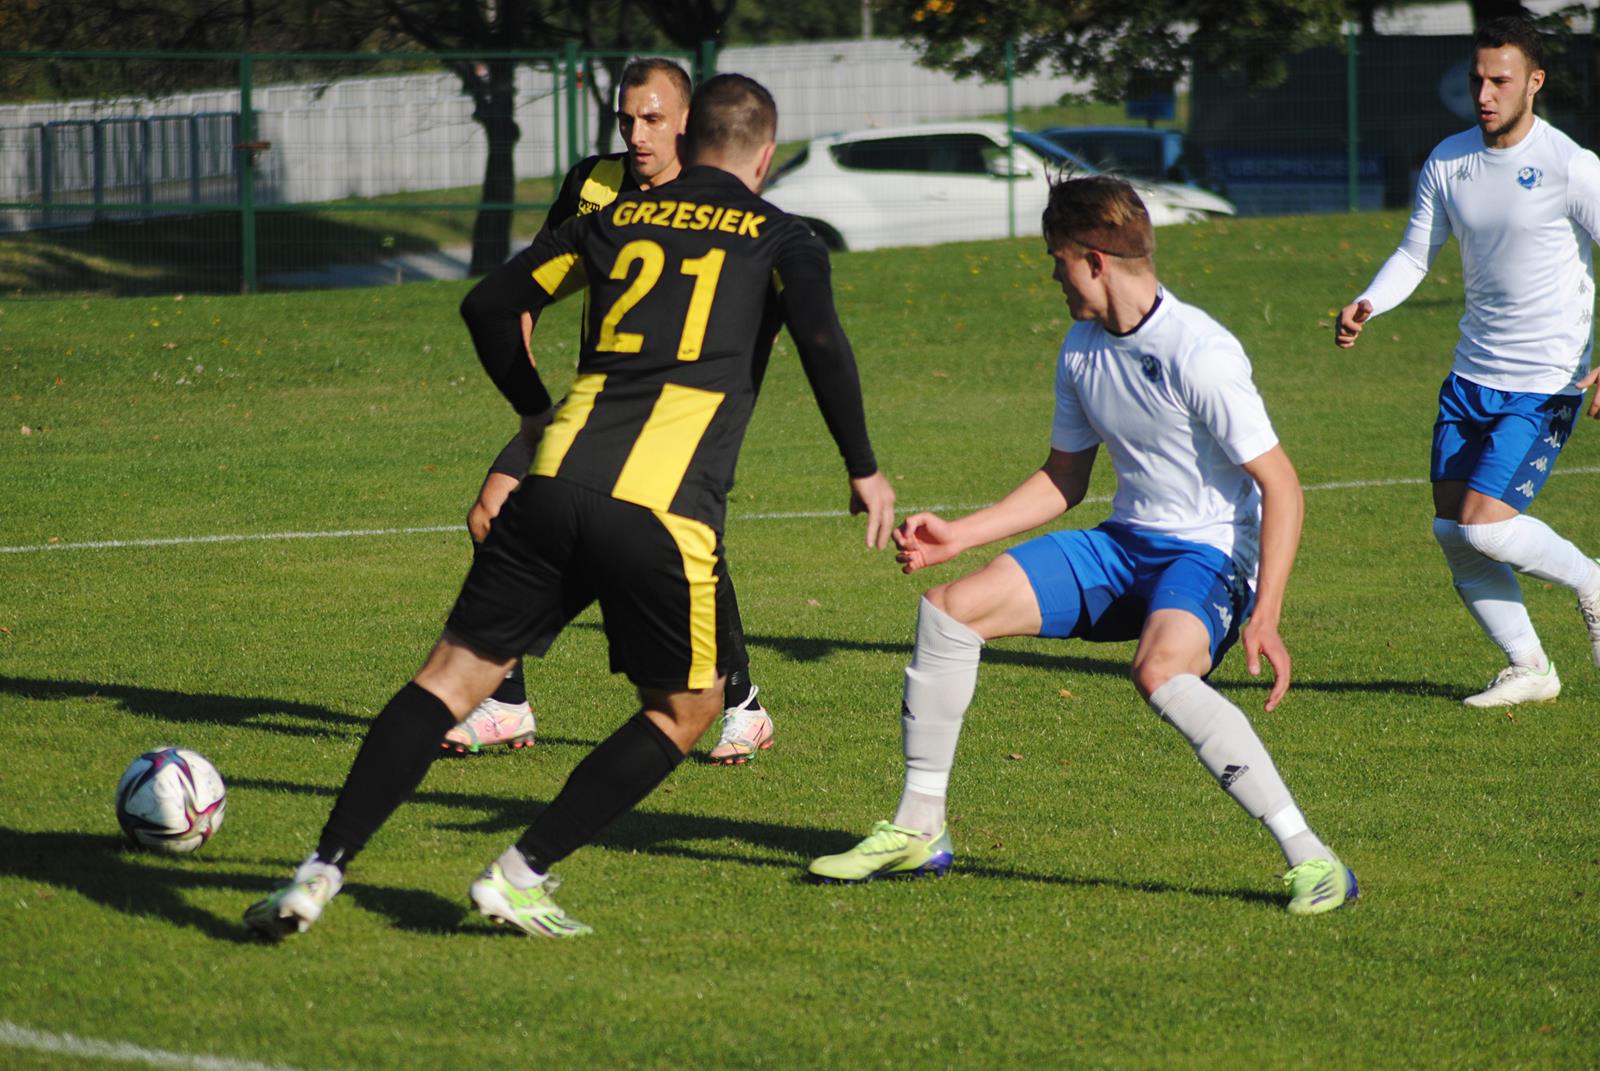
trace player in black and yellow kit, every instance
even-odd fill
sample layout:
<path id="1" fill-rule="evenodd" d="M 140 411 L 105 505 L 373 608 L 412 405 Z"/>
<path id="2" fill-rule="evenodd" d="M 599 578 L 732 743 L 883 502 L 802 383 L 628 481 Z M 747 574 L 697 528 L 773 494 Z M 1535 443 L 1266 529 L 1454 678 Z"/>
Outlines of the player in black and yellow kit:
<path id="1" fill-rule="evenodd" d="M 518 259 L 525 273 L 515 288 L 473 290 L 462 307 L 481 362 L 538 443 L 532 474 L 511 496 L 476 557 L 441 637 L 422 668 L 374 720 L 314 851 L 289 882 L 245 912 L 250 929 L 273 938 L 309 928 L 341 885 L 344 867 L 423 778 L 445 730 L 473 709 L 524 651 L 541 656 L 572 616 L 599 601 L 615 670 L 626 673 L 639 690 L 640 710 L 582 760 L 529 829 L 473 882 L 469 893 L 482 914 L 536 935 L 575 936 L 590 931 L 554 903 L 549 869 L 650 793 L 673 769 L 721 710 L 729 625 L 720 539 L 727 493 L 755 394 L 756 361 L 769 299 L 793 338 L 820 409 L 850 472 L 851 511 L 867 513 L 867 544 L 886 546 L 893 523 L 894 491 L 878 470 L 868 438 L 854 357 L 834 311 L 826 250 L 808 227 L 756 196 L 775 149 L 776 109 L 764 88 L 740 75 L 722 75 L 701 86 L 690 109 L 685 172 L 666 188 L 621 195 L 612 205 L 543 234 Z M 552 402 L 527 354 L 518 318 L 549 303 L 580 265 L 588 280 L 588 315 L 578 379 L 551 421 Z"/>
<path id="2" fill-rule="evenodd" d="M 568 172 L 542 229 L 553 230 L 571 218 L 605 208 L 621 193 L 656 188 L 675 179 L 681 171 L 678 142 L 685 128 L 693 88 L 683 68 L 664 58 L 631 60 L 618 79 L 618 128 L 629 149 L 625 152 L 587 158 Z M 758 698 L 759 689 L 750 675 L 741 622 L 730 581 L 731 654 L 721 735 L 709 756 L 715 764 L 743 765 L 773 744 L 773 722 Z M 532 744 L 537 723 L 527 700 L 520 659 L 493 695 L 481 702 L 468 718 L 447 733 L 442 745 L 448 754 L 475 754 L 487 745 L 503 744 L 516 748 Z M 532 463 L 532 447 L 518 432 L 496 458 L 469 513 L 468 526 L 475 543 L 481 544 L 508 495 L 522 482 Z M 516 283 L 524 272 L 512 261 L 486 278 L 482 285 L 493 287 Z M 531 333 L 531 316 L 523 315 L 523 333 Z"/>

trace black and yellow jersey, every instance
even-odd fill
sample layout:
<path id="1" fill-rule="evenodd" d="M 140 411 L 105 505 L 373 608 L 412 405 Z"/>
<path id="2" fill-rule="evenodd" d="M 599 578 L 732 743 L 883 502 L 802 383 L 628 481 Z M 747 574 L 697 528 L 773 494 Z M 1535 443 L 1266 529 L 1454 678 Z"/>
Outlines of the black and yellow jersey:
<path id="1" fill-rule="evenodd" d="M 637 191 L 639 187 L 628 166 L 626 152 L 585 158 L 568 171 L 556 198 L 551 205 L 542 230 L 552 230 L 574 217 L 591 213 L 610 205 L 620 193 Z"/>
<path id="2" fill-rule="evenodd" d="M 562 294 L 573 271 L 586 272 L 588 307 L 577 378 L 539 444 L 532 474 L 572 481 L 624 501 L 722 527 L 726 498 L 776 316 L 788 326 L 820 407 L 853 478 L 877 471 L 866 429 L 854 357 L 834 310 L 826 249 L 806 225 L 750 192 L 739 178 L 715 168 L 694 166 L 660 189 L 620 193 L 609 205 L 542 232 L 515 260 L 522 286 L 474 288 L 461 309 L 485 369 L 518 411 L 528 416 L 547 409 L 550 400 L 523 347 L 517 321 L 522 310 L 538 311 Z"/>

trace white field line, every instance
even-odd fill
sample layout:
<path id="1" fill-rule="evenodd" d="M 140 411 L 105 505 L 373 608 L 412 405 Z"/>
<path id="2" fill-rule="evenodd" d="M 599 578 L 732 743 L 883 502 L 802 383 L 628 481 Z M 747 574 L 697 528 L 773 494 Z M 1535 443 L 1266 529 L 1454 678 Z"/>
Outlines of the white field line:
<path id="1" fill-rule="evenodd" d="M 200 535 L 172 537 L 0 546 L 0 555 L 60 551 L 114 549 L 319 539 L 339 539 L 461 532 L 465 524 L 406 527 Z M 1424 485 L 1430 482 L 1423 478 L 1381 479 L 1331 482 L 1304 486 L 1307 493 Z M 813 510 L 807 511 L 756 512 L 730 514 L 730 522 L 772 521 L 846 517 L 848 512 L 841 510 Z M 989 503 L 973 504 L 947 504 L 899 508 L 900 515 L 922 511 L 975 510 Z M 1552 477 L 1600 474 L 1600 466 L 1565 468 L 1554 473 Z M 1089 504 L 1110 502 L 1108 496 L 1095 496 L 1083 500 Z"/>
<path id="2" fill-rule="evenodd" d="M 82 1038 L 69 1034 L 50 1033 L 32 1030 L 0 1019 L 0 1047 L 75 1057 L 145 1064 L 153 1067 L 191 1071 L 296 1071 L 289 1067 L 235 1059 L 190 1054 L 146 1048 L 123 1042 L 111 1042 Z"/>

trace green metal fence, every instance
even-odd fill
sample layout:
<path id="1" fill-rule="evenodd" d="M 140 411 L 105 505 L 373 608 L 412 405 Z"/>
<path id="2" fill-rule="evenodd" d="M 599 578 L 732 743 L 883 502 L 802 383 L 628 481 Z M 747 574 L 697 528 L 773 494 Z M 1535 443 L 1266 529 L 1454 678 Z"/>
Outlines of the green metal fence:
<path id="1" fill-rule="evenodd" d="M 0 286 L 11 296 L 85 289 L 118 291 L 193 289 L 256 291 L 264 286 L 315 286 L 321 276 L 359 275 L 371 282 L 454 273 L 442 250 L 473 240 L 473 221 L 488 213 L 503 213 L 525 237 L 542 217 L 565 170 L 593 149 L 589 80 L 607 59 L 627 59 L 625 52 L 581 52 L 574 45 L 559 53 L 187 53 L 120 51 L 32 53 L 0 50 L 13 82 L 52 85 L 110 84 L 96 94 L 0 103 Z M 515 73 L 510 116 L 518 125 L 510 196 L 488 199 L 482 157 L 494 150 L 458 72 L 497 66 Z M 117 71 L 159 72 L 168 66 L 205 69 L 212 87 L 158 94 L 117 92 Z M 714 63 L 714 48 L 667 54 L 698 73 Z M 286 98 L 265 110 L 262 97 Z"/>
<path id="2" fill-rule="evenodd" d="M 627 53 L 580 49 L 542 53 L 294 53 L 0 52 L 0 293 L 227 291 L 380 283 L 468 275 L 532 237 L 566 168 L 587 153 L 616 147 L 608 90 Z M 773 90 L 780 108 L 780 175 L 768 194 L 781 207 L 802 213 L 835 248 L 857 249 L 1034 233 L 1044 184 L 1059 164 L 1032 135 L 1061 128 L 1116 127 L 1096 140 L 1072 143 L 1082 161 L 1145 177 L 1148 198 L 1176 221 L 1206 214 L 1171 207 L 1204 186 L 1243 216 L 1405 207 L 1422 160 L 1441 138 L 1471 125 L 1466 34 L 1354 34 L 1284 57 L 1283 78 L 1264 86 L 1200 61 L 1184 80 L 1153 80 L 1123 104 L 1085 103 L 1091 85 L 1044 74 L 1018 74 L 1008 49 L 1004 77 L 985 85 L 919 67 L 910 48 L 898 42 L 840 42 L 676 54 L 700 78 L 719 68 L 753 73 Z M 1584 144 L 1600 139 L 1600 94 L 1587 37 L 1553 49 L 1540 111 Z M 495 86 L 518 133 L 498 185 L 485 164 L 494 147 L 480 112 L 500 106 L 462 91 L 472 81 Z M 510 241 L 485 245 L 484 231 L 506 234 Z"/>

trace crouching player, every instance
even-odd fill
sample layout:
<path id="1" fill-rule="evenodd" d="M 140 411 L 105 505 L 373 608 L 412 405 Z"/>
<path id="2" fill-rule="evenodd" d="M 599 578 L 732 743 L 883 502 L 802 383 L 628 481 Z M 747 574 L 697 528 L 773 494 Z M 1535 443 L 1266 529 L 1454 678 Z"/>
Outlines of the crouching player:
<path id="1" fill-rule="evenodd" d="M 1130 671 L 1134 685 L 1155 711 L 1183 735 L 1224 790 L 1278 839 L 1287 863 L 1288 910 L 1295 915 L 1328 912 L 1357 897 L 1356 877 L 1311 830 L 1244 713 L 1204 680 L 1242 633 L 1249 672 L 1256 675 L 1265 656 L 1276 676 L 1265 707 L 1272 711 L 1290 685 L 1290 658 L 1277 628 L 1300 533 L 1304 506 L 1297 474 L 1274 433 L 1239 342 L 1211 318 L 1162 289 L 1154 272 L 1154 233 L 1145 207 L 1127 182 L 1094 175 L 1055 184 L 1042 221 L 1047 248 L 1074 321 L 1060 352 L 1049 458 L 999 503 L 952 522 L 926 512 L 909 517 L 894 534 L 906 573 L 944 562 L 960 552 L 1035 529 L 1083 501 L 1099 444 L 1106 446 L 1119 480 L 1110 519 L 1093 530 L 1058 530 L 1024 543 L 957 581 L 930 589 L 920 604 L 915 652 L 906 673 L 902 722 L 906 775 L 899 811 L 849 851 L 812 860 L 808 872 L 817 880 L 848 882 L 946 872 L 954 858 L 946 821 L 946 793 L 963 716 L 974 694 L 982 644 L 993 637 L 1032 635 L 1100 641 L 1139 640 Z"/>

